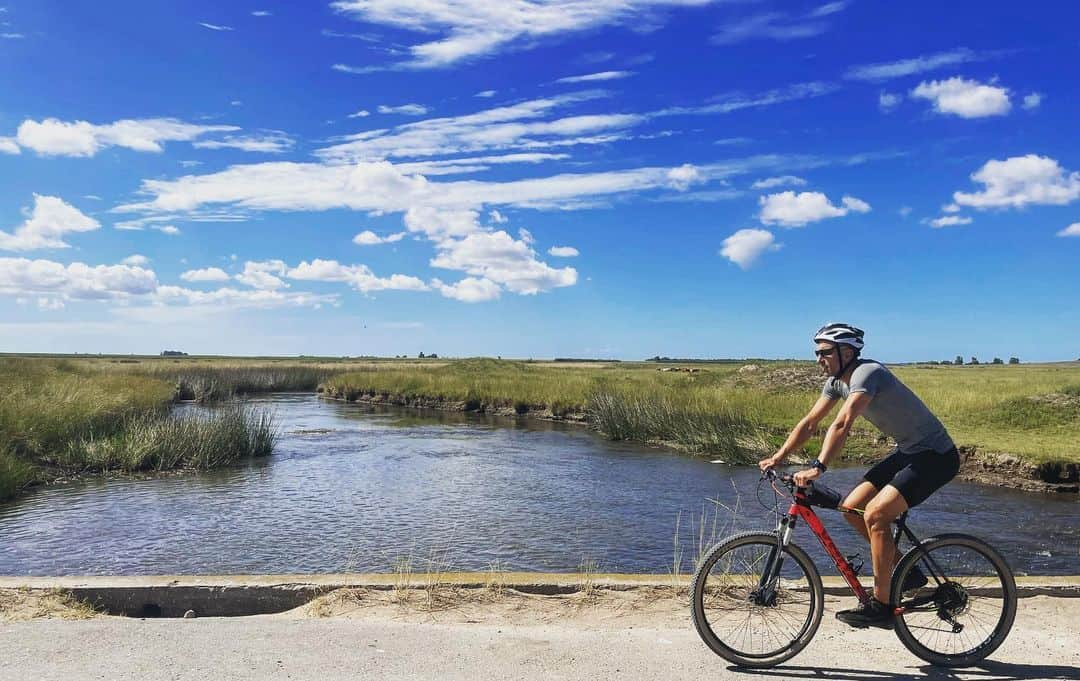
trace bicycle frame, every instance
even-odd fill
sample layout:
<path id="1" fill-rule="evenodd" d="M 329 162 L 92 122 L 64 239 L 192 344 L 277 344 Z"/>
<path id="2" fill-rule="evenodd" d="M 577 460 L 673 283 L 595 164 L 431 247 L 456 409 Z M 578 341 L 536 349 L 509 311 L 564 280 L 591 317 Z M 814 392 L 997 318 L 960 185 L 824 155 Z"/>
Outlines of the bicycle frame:
<path id="1" fill-rule="evenodd" d="M 868 591 L 862 586 L 852 565 L 839 550 L 816 514 L 807 501 L 804 493 L 798 490 L 785 516 L 781 518 L 779 525 L 779 539 L 781 546 L 786 546 L 799 518 L 805 522 L 811 531 L 815 535 L 826 552 L 834 562 L 841 575 L 862 604 L 868 602 L 871 597 Z M 838 510 L 848 513 L 862 514 L 861 510 L 840 506 Z M 782 561 L 782 554 L 775 573 L 778 574 Z"/>
<path id="2" fill-rule="evenodd" d="M 803 489 L 796 489 L 790 507 L 778 524 L 778 544 L 768 557 L 755 597 L 759 604 L 766 604 L 774 597 L 776 580 L 779 576 L 783 561 L 782 548 L 787 546 L 798 519 L 802 518 L 835 564 L 845 581 L 861 603 L 867 603 L 872 597 L 859 581 L 855 568 L 838 549 L 810 504 Z M 905 536 L 916 549 L 922 548 L 922 543 L 906 525 L 906 511 L 896 521 L 896 528 L 893 539 L 898 549 L 901 535 Z M 943 582 L 940 569 L 930 556 L 925 556 L 928 575 L 941 586 Z M 836 511 L 863 516 L 864 510 L 839 505 Z"/>

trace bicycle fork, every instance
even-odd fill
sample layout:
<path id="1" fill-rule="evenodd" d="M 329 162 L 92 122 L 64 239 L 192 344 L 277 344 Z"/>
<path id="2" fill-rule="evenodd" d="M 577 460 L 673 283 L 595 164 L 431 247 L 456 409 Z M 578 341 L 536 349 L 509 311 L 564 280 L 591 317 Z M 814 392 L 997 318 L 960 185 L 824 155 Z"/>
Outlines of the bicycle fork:
<path id="1" fill-rule="evenodd" d="M 757 588 L 750 593 L 749 600 L 759 606 L 773 606 L 776 602 L 780 574 L 784 559 L 784 548 L 788 545 L 797 517 L 794 513 L 783 516 L 779 521 L 777 528 L 777 541 L 770 550 Z"/>

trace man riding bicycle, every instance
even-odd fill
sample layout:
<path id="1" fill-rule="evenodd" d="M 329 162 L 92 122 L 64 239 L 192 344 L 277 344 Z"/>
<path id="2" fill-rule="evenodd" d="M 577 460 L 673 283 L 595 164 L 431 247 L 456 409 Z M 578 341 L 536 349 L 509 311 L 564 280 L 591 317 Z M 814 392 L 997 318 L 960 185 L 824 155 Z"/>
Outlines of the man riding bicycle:
<path id="1" fill-rule="evenodd" d="M 865 514 L 844 514 L 851 525 L 870 542 L 874 577 L 874 596 L 869 602 L 836 614 L 838 619 L 852 625 L 890 627 L 894 618 L 889 607 L 891 574 L 899 558 L 890 531 L 890 524 L 905 511 L 919 504 L 958 474 L 959 458 L 955 445 L 942 423 L 932 414 L 922 401 L 879 362 L 860 358 L 865 332 L 848 324 L 830 323 L 818 330 L 813 339 L 816 344 L 815 355 L 827 379 L 821 395 L 808 414 L 797 424 L 777 453 L 758 463 L 763 472 L 780 464 L 790 453 L 799 449 L 815 434 L 819 422 L 826 417 L 840 399 L 845 402 L 825 435 L 820 455 L 808 468 L 793 475 L 796 483 L 803 487 L 826 472 L 829 462 L 841 451 L 857 417 L 863 416 L 897 444 L 887 457 L 870 469 L 842 503 L 846 507 L 865 510 Z M 904 591 L 923 586 L 928 580 L 915 568 L 901 586 Z"/>

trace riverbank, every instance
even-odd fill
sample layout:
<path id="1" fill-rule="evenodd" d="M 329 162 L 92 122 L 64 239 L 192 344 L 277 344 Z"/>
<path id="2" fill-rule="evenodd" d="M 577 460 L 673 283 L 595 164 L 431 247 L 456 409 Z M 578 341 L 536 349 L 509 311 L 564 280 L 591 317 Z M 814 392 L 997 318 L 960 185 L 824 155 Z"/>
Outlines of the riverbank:
<path id="1" fill-rule="evenodd" d="M 54 464 L 89 438 L 116 437 L 135 414 L 163 413 L 175 400 L 188 399 L 209 403 L 264 392 L 299 390 L 351 402 L 498 415 L 587 424 L 608 439 L 659 445 L 736 464 L 751 464 L 777 448 L 817 395 L 822 378 L 810 362 L 702 363 L 686 366 L 639 362 L 573 364 L 492 360 L 376 360 L 169 358 L 113 358 L 68 360 L 4 358 L 5 375 L 0 384 L 0 500 L 40 481 L 105 470 L 140 470 L 169 468 L 137 460 L 90 465 L 85 455 L 58 467 Z M 1037 492 L 1080 492 L 1080 363 L 1047 365 L 985 366 L 901 366 L 893 369 L 943 419 L 963 452 L 962 479 Z M 889 445 L 869 424 L 860 420 L 847 445 L 845 460 L 860 464 L 880 458 Z M 820 438 L 809 442 L 802 458 L 811 459 L 820 449 Z"/>

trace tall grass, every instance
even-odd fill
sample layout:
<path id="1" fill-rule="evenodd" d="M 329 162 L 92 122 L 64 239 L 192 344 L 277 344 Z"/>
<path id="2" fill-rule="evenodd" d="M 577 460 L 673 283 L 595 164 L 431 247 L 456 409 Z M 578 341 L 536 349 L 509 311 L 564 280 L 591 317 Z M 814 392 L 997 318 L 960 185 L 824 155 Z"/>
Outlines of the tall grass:
<path id="1" fill-rule="evenodd" d="M 277 434 L 270 415 L 233 406 L 204 417 L 169 415 L 175 388 L 166 381 L 140 374 L 100 371 L 75 362 L 38 359 L 0 358 L 0 500 L 9 498 L 34 483 L 60 475 L 113 470 L 162 470 L 174 468 L 208 468 L 229 463 L 242 457 L 266 455 L 272 448 Z"/>
<path id="2" fill-rule="evenodd" d="M 728 463 L 747 463 L 762 453 L 760 430 L 742 409 L 726 400 L 721 394 L 646 394 L 635 391 L 603 391 L 594 394 L 587 405 L 589 416 L 601 432 L 611 439 L 676 444 L 697 453 L 725 456 Z"/>
<path id="3" fill-rule="evenodd" d="M 201 403 L 211 403 L 227 400 L 237 396 L 274 392 L 314 392 L 320 384 L 336 373 L 333 369 L 305 366 L 179 366 L 157 365 L 151 368 L 137 370 L 144 375 L 165 380 L 175 386 L 175 400 L 191 400 Z"/>
<path id="4" fill-rule="evenodd" d="M 328 395 L 349 400 L 386 396 L 462 403 L 467 410 L 512 406 L 519 414 L 547 408 L 557 415 L 576 413 L 587 416 L 610 439 L 671 442 L 692 451 L 746 461 L 758 452 L 776 446 L 816 400 L 816 391 L 796 385 L 786 388 L 772 379 L 795 366 L 812 370 L 811 363 L 766 363 L 759 371 L 740 375 L 738 365 L 702 365 L 700 374 L 658 372 L 655 364 L 622 363 L 608 366 L 547 366 L 530 363 L 481 359 L 449 362 L 437 367 L 381 365 L 333 376 L 322 385 Z M 980 366 L 976 367 L 900 366 L 893 371 L 926 402 L 960 444 L 1019 455 L 1038 463 L 1049 460 L 1080 461 L 1080 409 L 1053 402 L 1036 404 L 1038 395 L 1080 392 L 1080 365 Z M 888 446 L 871 424 L 860 418 L 847 449 L 872 452 Z M 807 445 L 811 452 L 820 446 L 820 439 Z"/>
<path id="5" fill-rule="evenodd" d="M 179 469 L 207 470 L 231 464 L 244 458 L 266 456 L 272 451 L 278 432 L 272 416 L 264 410 L 256 410 L 240 405 L 231 405 L 206 413 L 171 414 L 164 416 L 153 414 L 132 417 L 120 432 L 108 438 L 88 437 L 72 443 L 52 462 L 66 470 L 77 470 L 81 472 L 117 470 L 128 472 L 152 470 L 159 471 Z"/>

